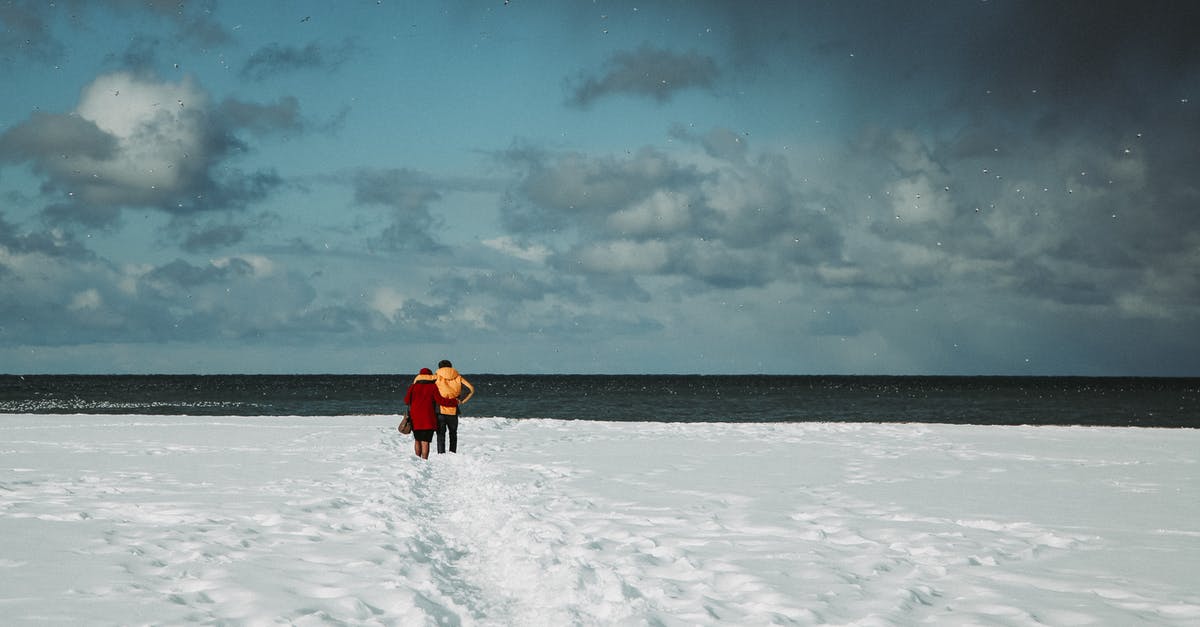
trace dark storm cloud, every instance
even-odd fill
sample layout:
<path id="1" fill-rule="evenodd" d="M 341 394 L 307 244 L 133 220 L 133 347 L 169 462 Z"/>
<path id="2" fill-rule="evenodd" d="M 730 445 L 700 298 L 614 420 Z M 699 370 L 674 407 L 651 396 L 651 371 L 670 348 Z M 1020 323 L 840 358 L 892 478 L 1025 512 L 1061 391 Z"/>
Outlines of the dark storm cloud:
<path id="1" fill-rule="evenodd" d="M 1150 98 L 1179 96 L 1172 93 L 1145 93 L 1150 84 L 1194 77 L 1200 56 L 1200 41 L 1194 36 L 1200 20 L 1200 8 L 1190 3 L 1158 2 L 1135 5 L 1117 0 L 1103 0 L 1096 2 L 1037 2 L 997 3 L 992 18 L 969 41 L 968 53 L 962 60 L 971 69 L 1000 85 L 1018 85 L 1043 92 L 1062 105 L 1078 105 L 1084 113 L 1097 107 L 1135 115 L 1144 114 L 1138 102 Z"/>
<path id="2" fill-rule="evenodd" d="M 571 237 L 549 261 L 560 272 L 689 278 L 716 287 L 756 286 L 782 276 L 834 290 L 853 289 L 864 298 L 887 300 L 896 294 L 981 289 L 1005 298 L 1027 298 L 1043 307 L 1157 317 L 1196 311 L 1197 281 L 1187 267 L 1200 231 L 1200 187 L 1195 178 L 1200 119 L 1194 88 L 1200 78 L 1200 39 L 1193 35 L 1200 9 L 1170 2 L 1135 7 L 1121 2 L 840 3 L 772 5 L 718 2 L 702 4 L 727 27 L 722 67 L 737 68 L 708 79 L 737 80 L 746 71 L 795 82 L 799 66 L 806 80 L 830 95 L 838 126 L 859 139 L 825 144 L 819 162 L 785 164 L 777 157 L 754 152 L 739 134 L 720 128 L 703 133 L 675 125 L 669 136 L 697 146 L 726 165 L 701 171 L 672 159 L 660 170 L 636 159 L 549 154 L 524 146 L 505 155 L 524 174 L 503 206 L 504 225 L 520 236 Z M 621 88 L 647 76 L 628 52 L 613 57 L 608 66 L 575 82 L 573 104 L 586 105 L 609 93 L 650 94 L 651 85 Z"/>
<path id="3" fill-rule="evenodd" d="M 1193 251 L 1200 224 L 1193 209 L 1199 194 L 1189 178 L 1168 173 L 1189 149 L 1172 136 L 1157 136 L 1153 142 L 1132 134 L 1124 142 L 1112 131 L 1070 132 L 1048 138 L 1008 119 L 992 124 L 978 124 L 954 138 L 933 131 L 868 133 L 831 164 L 831 169 L 856 185 L 845 190 L 830 189 L 829 205 L 859 219 L 858 238 L 867 233 L 878 241 L 854 254 L 852 261 L 826 267 L 818 275 L 824 285 L 879 289 L 968 290 L 983 288 L 1000 298 L 1027 298 L 1043 307 L 1107 312 L 1113 316 L 1158 317 L 1195 309 L 1195 280 L 1183 262 Z"/>
<path id="4" fill-rule="evenodd" d="M 649 97 L 660 103 L 669 101 L 677 91 L 694 88 L 711 88 L 720 74 L 715 60 L 697 52 L 678 53 L 644 44 L 635 50 L 614 52 L 600 72 L 590 74 L 584 73 L 569 82 L 570 96 L 568 102 L 574 106 L 586 108 L 599 99 L 609 95 L 622 94 Z"/>
<path id="5" fill-rule="evenodd" d="M 348 60 L 354 49 L 354 44 L 348 40 L 332 50 L 324 48 L 320 43 L 312 42 L 302 47 L 289 46 L 273 43 L 258 49 L 248 57 L 240 72 L 243 77 L 260 80 L 276 75 L 296 71 L 313 69 L 322 70 L 334 70 Z"/>
<path id="6" fill-rule="evenodd" d="M 1200 59 L 1200 38 L 1193 36 L 1200 21 L 1200 6 L 1177 2 L 1131 3 L 1119 0 L 1048 2 L 1020 0 L 997 2 L 938 2 L 734 3 L 716 1 L 696 4 L 722 26 L 727 64 L 738 69 L 723 76 L 732 79 L 746 73 L 777 75 L 780 80 L 796 80 L 795 68 L 801 68 L 803 80 L 824 86 L 836 100 L 839 114 L 858 124 L 945 126 L 968 120 L 1014 123 L 1030 129 L 1037 123 L 1044 132 L 1058 125 L 1101 128 L 1128 119 L 1153 117 L 1154 103 L 1188 97 Z"/>

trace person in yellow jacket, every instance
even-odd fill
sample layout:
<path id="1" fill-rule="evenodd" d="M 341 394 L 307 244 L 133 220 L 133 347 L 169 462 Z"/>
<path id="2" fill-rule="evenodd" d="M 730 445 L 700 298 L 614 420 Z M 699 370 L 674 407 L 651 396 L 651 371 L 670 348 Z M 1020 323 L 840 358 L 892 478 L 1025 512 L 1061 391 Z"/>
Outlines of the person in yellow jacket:
<path id="1" fill-rule="evenodd" d="M 458 420 L 460 415 L 459 408 L 471 398 L 475 392 L 473 385 L 469 382 L 454 368 L 449 360 L 442 360 L 438 365 L 438 369 L 435 374 L 439 394 L 443 397 L 449 399 L 458 399 L 458 407 L 438 405 L 438 418 L 436 436 L 437 453 L 445 453 L 447 436 L 449 441 L 449 452 L 457 453 L 457 436 Z M 463 387 L 467 388 L 468 392 L 465 398 L 459 398 Z"/>

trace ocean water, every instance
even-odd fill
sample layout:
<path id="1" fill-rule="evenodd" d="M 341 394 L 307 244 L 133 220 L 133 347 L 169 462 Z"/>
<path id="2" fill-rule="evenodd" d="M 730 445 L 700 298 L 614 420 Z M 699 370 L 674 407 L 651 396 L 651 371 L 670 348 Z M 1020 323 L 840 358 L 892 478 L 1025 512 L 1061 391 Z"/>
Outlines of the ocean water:
<path id="1" fill-rule="evenodd" d="M 504 375 L 464 373 L 477 389 L 477 396 L 463 408 L 465 416 L 617 421 L 687 422 L 903 422 L 975 424 L 1079 425 L 1200 428 L 1200 378 L 985 377 L 678 375 Z M 382 415 L 399 413 L 410 375 L 0 375 L 0 413 L 282 416 Z"/>

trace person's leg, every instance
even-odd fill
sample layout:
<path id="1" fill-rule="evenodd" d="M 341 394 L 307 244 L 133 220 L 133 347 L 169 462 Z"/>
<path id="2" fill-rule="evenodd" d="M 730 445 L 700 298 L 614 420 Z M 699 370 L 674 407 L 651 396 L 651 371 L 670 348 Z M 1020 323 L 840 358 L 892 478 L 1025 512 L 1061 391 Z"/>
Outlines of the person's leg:
<path id="1" fill-rule="evenodd" d="M 421 453 L 421 442 L 416 439 L 416 435 L 414 433 L 414 453 L 419 456 Z"/>
<path id="2" fill-rule="evenodd" d="M 429 454 L 430 450 L 430 442 L 417 442 L 419 448 L 418 455 L 423 459 L 428 459 Z"/>
<path id="3" fill-rule="evenodd" d="M 451 415 L 446 417 L 447 421 L 449 451 L 453 453 L 457 453 L 457 431 L 459 419 L 459 415 Z"/>
<path id="4" fill-rule="evenodd" d="M 445 447 L 446 425 L 445 416 L 439 413 L 437 417 L 436 442 L 437 453 L 441 454 L 445 453 Z"/>

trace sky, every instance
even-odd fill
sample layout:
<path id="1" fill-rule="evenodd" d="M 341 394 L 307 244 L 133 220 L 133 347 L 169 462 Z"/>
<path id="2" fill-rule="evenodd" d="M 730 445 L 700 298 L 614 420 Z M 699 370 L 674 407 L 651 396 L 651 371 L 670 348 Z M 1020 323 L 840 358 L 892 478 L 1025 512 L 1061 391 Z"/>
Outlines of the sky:
<path id="1" fill-rule="evenodd" d="M 607 373 L 1200 376 L 1200 10 L 1186 2 L 935 0 L 904 2 L 535 1 L 403 2 L 397 0 L 252 2 L 157 0 L 0 0 L 0 373 L 408 373 L 447 357 L 467 373 Z"/>

